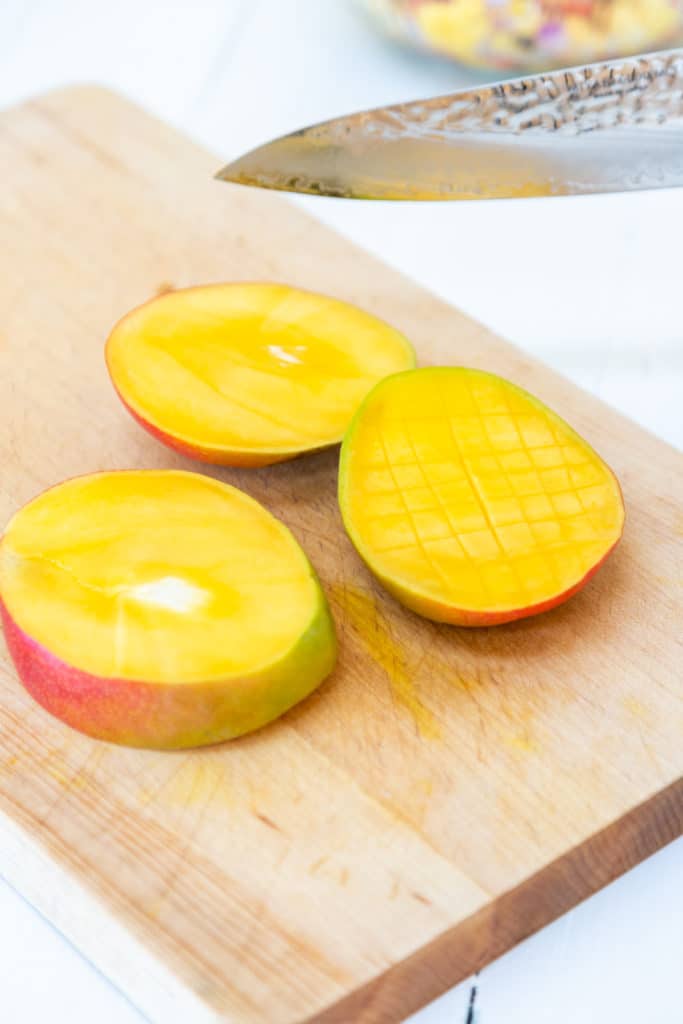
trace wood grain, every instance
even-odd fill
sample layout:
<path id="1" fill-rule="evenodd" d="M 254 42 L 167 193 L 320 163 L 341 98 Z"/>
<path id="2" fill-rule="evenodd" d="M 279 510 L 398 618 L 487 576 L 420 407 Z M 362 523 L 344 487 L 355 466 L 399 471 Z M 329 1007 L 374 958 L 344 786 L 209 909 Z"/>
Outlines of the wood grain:
<path id="1" fill-rule="evenodd" d="M 1 116 L 0 153 L 6 172 L 0 207 L 6 262 L 0 285 L 0 516 L 4 523 L 17 506 L 57 480 L 95 469 L 192 465 L 154 443 L 122 411 L 107 380 L 101 348 L 110 326 L 124 311 L 162 289 L 210 281 L 269 278 L 328 292 L 382 315 L 414 339 L 421 361 L 463 363 L 496 370 L 533 391 L 570 420 L 606 456 L 623 483 L 628 510 L 626 540 L 586 592 L 548 616 L 493 630 L 470 632 L 432 625 L 403 610 L 378 589 L 345 539 L 335 502 L 336 451 L 261 471 L 216 471 L 216 475 L 242 486 L 287 522 L 308 551 L 330 595 L 342 642 L 339 669 L 318 693 L 276 725 L 228 746 L 176 756 L 119 749 L 85 739 L 52 720 L 23 693 L 3 648 L 0 664 L 0 844 L 3 872 L 118 982 L 153 1020 L 291 1023 L 306 1020 L 384 1022 L 401 1018 L 683 832 L 683 696 L 680 631 L 683 575 L 682 457 L 655 439 L 274 196 L 230 188 L 210 180 L 218 161 L 112 94 L 82 89 L 56 93 Z"/>

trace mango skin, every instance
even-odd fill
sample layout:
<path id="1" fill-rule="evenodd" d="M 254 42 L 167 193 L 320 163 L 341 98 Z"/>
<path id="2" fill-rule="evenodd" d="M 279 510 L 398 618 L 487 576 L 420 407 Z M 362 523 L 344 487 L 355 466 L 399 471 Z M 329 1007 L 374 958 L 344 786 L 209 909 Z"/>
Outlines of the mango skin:
<path id="1" fill-rule="evenodd" d="M 51 714 L 73 728 L 94 738 L 125 746 L 164 750 L 177 750 L 219 743 L 261 728 L 307 697 L 331 673 L 336 661 L 337 645 L 334 624 L 323 591 L 319 586 L 319 603 L 306 631 L 279 662 L 251 675 L 203 683 L 165 684 L 94 676 L 62 661 L 21 629 L 0 600 L 0 610 L 7 646 L 22 683 L 31 696 Z"/>

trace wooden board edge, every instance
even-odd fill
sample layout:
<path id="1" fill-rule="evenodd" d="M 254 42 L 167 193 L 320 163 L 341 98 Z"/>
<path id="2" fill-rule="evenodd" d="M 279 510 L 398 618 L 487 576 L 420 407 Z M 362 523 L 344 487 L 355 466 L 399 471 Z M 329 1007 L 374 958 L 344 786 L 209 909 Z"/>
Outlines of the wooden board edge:
<path id="1" fill-rule="evenodd" d="M 539 872 L 340 1001 L 300 1024 L 393 1024 L 402 1021 L 667 845 L 683 835 L 683 778 Z M 145 943 L 117 919 L 104 902 L 98 899 L 88 887 L 55 861 L 18 824 L 4 814 L 0 814 L 0 876 L 71 943 L 154 1024 L 235 1024 L 207 1004 L 146 947 Z"/>
<path id="2" fill-rule="evenodd" d="M 155 1024 L 219 1024 L 225 1020 L 183 983 L 175 973 L 150 951 L 141 938 L 123 924 L 87 885 L 61 865 L 20 825 L 0 809 L 0 877 L 73 946 L 144 1016 Z"/>
<path id="3" fill-rule="evenodd" d="M 683 836 L 683 782 L 681 778 L 592 837 L 471 916 L 348 997 L 307 1020 L 305 1024 L 395 1024 L 411 1015 L 635 867 L 670 843 Z"/>

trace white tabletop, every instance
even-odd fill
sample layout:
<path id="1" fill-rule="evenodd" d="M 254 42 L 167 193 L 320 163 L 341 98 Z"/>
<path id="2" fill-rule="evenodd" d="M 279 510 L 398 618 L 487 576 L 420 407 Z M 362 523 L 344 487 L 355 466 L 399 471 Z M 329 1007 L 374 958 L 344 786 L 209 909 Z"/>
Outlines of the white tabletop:
<path id="1" fill-rule="evenodd" d="M 317 215 L 678 447 L 683 447 L 683 338 L 681 289 L 683 190 L 627 196 L 424 206 L 300 200 Z M 30 0 L 4 0 L 0 5 L 0 107 L 59 84 L 86 80 L 112 85 L 228 158 L 276 134 L 355 108 L 451 90 L 477 79 L 473 74 L 401 50 L 376 37 L 344 0 Z M 473 981 L 462 984 L 413 1019 L 423 1024 L 503 1024 L 683 1023 L 679 981 L 683 948 L 683 839 L 481 972 L 471 1015 Z M 49 1019 L 77 1024 L 140 1024 L 142 1016 L 16 894 L 0 881 L 0 1017 L 9 1024 L 42 1024 Z"/>

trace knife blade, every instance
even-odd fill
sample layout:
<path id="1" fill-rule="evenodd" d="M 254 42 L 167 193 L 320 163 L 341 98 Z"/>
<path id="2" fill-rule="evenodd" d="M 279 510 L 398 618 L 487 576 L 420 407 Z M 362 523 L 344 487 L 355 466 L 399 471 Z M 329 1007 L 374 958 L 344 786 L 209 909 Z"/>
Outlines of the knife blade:
<path id="1" fill-rule="evenodd" d="M 679 49 L 528 77 L 438 97 L 351 114 L 296 131 L 257 148 L 224 167 L 217 176 L 220 180 L 271 189 L 347 198 L 410 200 L 451 200 L 558 196 L 656 189 L 683 186 L 683 50 Z"/>

